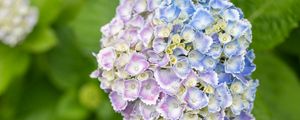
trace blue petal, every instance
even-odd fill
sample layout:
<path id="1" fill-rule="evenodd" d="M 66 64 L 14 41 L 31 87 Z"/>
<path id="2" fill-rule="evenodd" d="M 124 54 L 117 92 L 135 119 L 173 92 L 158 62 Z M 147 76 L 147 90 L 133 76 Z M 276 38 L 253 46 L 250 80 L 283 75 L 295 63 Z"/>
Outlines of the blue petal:
<path id="1" fill-rule="evenodd" d="M 203 9 L 199 8 L 196 12 L 192 18 L 191 22 L 190 20 L 190 25 L 191 25 L 198 30 L 203 30 L 209 26 L 214 22 L 214 19 L 212 15 L 207 11 Z"/>
<path id="2" fill-rule="evenodd" d="M 242 111 L 238 117 L 236 118 L 239 120 L 255 120 L 255 119 L 252 114 Z"/>
<path id="3" fill-rule="evenodd" d="M 176 24 L 174 25 L 173 25 L 171 33 L 180 33 L 184 27 L 183 26 L 182 24 Z"/>
<path id="4" fill-rule="evenodd" d="M 166 22 L 171 22 L 176 19 L 179 15 L 181 11 L 177 6 L 174 5 L 176 4 L 170 4 L 172 5 L 164 6 L 164 7 L 160 9 L 160 19 L 161 19 Z"/>
<path id="5" fill-rule="evenodd" d="M 236 21 L 240 19 L 240 14 L 238 10 L 234 8 L 230 8 L 232 9 L 225 9 L 227 10 L 223 11 L 222 16 L 226 21 Z"/>
<path id="6" fill-rule="evenodd" d="M 201 62 L 205 69 L 208 70 L 213 70 L 216 66 L 217 62 L 218 61 L 209 56 L 207 56 L 201 61 L 203 62 Z"/>
<path id="7" fill-rule="evenodd" d="M 210 1 L 211 0 L 199 0 L 199 3 L 204 6 L 208 5 Z"/>
<path id="8" fill-rule="evenodd" d="M 189 16 L 193 14 L 195 11 L 195 9 L 192 2 L 190 1 L 192 0 L 175 0 L 175 4 L 183 11 L 187 12 L 187 13 Z"/>
<path id="9" fill-rule="evenodd" d="M 249 80 L 249 78 L 247 78 L 247 77 L 240 74 L 231 74 L 245 85 L 248 84 Z"/>
<path id="10" fill-rule="evenodd" d="M 195 87 L 190 88 L 188 89 L 186 94 L 185 95 L 184 99 L 187 103 L 188 107 L 189 107 L 194 110 L 200 109 L 203 108 L 208 105 L 208 98 L 204 92 L 199 89 Z"/>
<path id="11" fill-rule="evenodd" d="M 147 5 L 148 11 L 152 11 L 159 7 L 163 0 L 147 0 L 147 3 L 148 7 Z"/>
<path id="12" fill-rule="evenodd" d="M 217 62 L 217 64 L 214 71 L 216 71 L 218 73 L 224 73 L 225 69 L 225 68 L 224 64 L 223 64 L 219 62 L 218 64 Z"/>
<path id="13" fill-rule="evenodd" d="M 218 74 L 219 79 L 219 83 L 222 83 L 231 84 L 233 80 L 233 76 L 231 74 L 225 73 L 222 73 Z"/>
<path id="14" fill-rule="evenodd" d="M 231 105 L 230 108 L 233 114 L 235 115 L 239 115 L 244 108 L 244 105 L 242 99 L 240 95 L 233 95 L 233 103 L 235 103 Z"/>
<path id="15" fill-rule="evenodd" d="M 259 81 L 257 80 L 253 80 L 249 81 L 245 92 L 244 95 L 245 98 L 250 101 L 254 101 L 255 97 L 256 90 L 259 85 Z"/>
<path id="16" fill-rule="evenodd" d="M 196 49 L 200 51 L 200 52 L 204 54 L 204 53 L 208 52 L 208 49 L 209 51 L 211 44 L 212 46 L 213 40 L 210 36 L 207 36 L 205 35 L 201 32 L 197 32 L 195 38 L 194 42 L 193 40 L 193 45 L 194 49 Z"/>
<path id="17" fill-rule="evenodd" d="M 188 50 L 187 52 L 184 48 L 178 47 L 173 50 L 173 55 L 177 57 L 184 56 L 186 56 L 188 54 Z"/>
<path id="18" fill-rule="evenodd" d="M 237 39 L 241 36 L 244 35 L 247 30 L 251 28 L 251 24 L 248 21 L 244 20 L 241 20 L 237 21 L 228 21 L 228 22 L 227 26 L 225 30 L 228 34 L 232 35 L 235 39 Z"/>
<path id="19" fill-rule="evenodd" d="M 213 9 L 222 10 L 223 10 L 232 6 L 234 5 L 230 2 L 225 0 L 210 0 L 209 4 Z"/>
<path id="20" fill-rule="evenodd" d="M 208 111 L 212 113 L 213 113 L 217 112 L 221 110 L 220 106 L 220 102 L 217 100 L 216 95 L 215 97 L 212 93 L 209 97 Z"/>
<path id="21" fill-rule="evenodd" d="M 213 58 L 216 59 L 220 57 L 223 50 L 222 49 L 221 45 L 219 44 L 215 44 L 215 43 L 211 45 L 211 48 L 207 54 Z"/>
<path id="22" fill-rule="evenodd" d="M 230 89 L 233 95 L 234 94 L 242 94 L 243 93 L 246 86 L 240 81 L 236 79 L 235 79 L 233 83 L 230 85 Z"/>
<path id="23" fill-rule="evenodd" d="M 242 10 L 239 8 L 235 7 L 235 9 L 239 12 L 240 18 L 240 19 L 244 18 L 244 14 Z"/>
<path id="24" fill-rule="evenodd" d="M 253 63 L 251 61 L 247 56 L 245 59 L 245 65 L 243 71 L 241 73 L 242 75 L 247 76 L 251 75 L 253 71 L 254 72 L 256 68 L 256 65 Z"/>
<path id="25" fill-rule="evenodd" d="M 213 40 L 213 43 L 218 44 L 220 44 L 219 36 L 218 33 L 213 33 L 215 34 L 211 34 L 213 35 L 211 36 Z"/>
<path id="26" fill-rule="evenodd" d="M 247 59 L 248 57 L 250 61 L 251 61 L 252 63 L 255 58 L 254 50 L 252 49 L 248 51 L 246 55 Z"/>
<path id="27" fill-rule="evenodd" d="M 218 80 L 218 74 L 214 71 L 210 71 L 206 72 L 200 73 L 199 74 L 200 81 L 201 80 L 205 82 L 214 87 L 218 85 L 219 81 Z"/>
<path id="28" fill-rule="evenodd" d="M 216 88 L 216 92 L 218 99 L 220 103 L 220 105 L 224 110 L 227 106 L 228 107 L 233 104 L 232 96 L 226 84 L 227 83 L 222 83 L 221 85 Z"/>
<path id="29" fill-rule="evenodd" d="M 228 59 L 225 63 L 225 72 L 228 73 L 241 73 L 244 68 L 245 63 L 244 61 L 244 57 L 242 56 L 234 56 L 236 57 L 232 57 Z"/>
<path id="30" fill-rule="evenodd" d="M 245 34 L 244 36 L 246 40 L 247 39 L 251 44 L 253 36 L 252 35 L 252 30 L 250 29 L 248 29 Z"/>
<path id="31" fill-rule="evenodd" d="M 169 6 L 169 5 L 173 4 L 173 0 L 162 0 L 161 5 L 165 6 Z"/>
<path id="32" fill-rule="evenodd" d="M 189 60 L 185 57 L 180 57 L 177 62 L 173 67 L 173 70 L 178 77 L 182 79 L 188 78 L 187 77 L 191 71 L 191 67 L 189 63 Z"/>
<path id="33" fill-rule="evenodd" d="M 241 50 L 238 42 L 236 41 L 232 41 L 228 43 L 224 46 L 224 53 L 227 57 L 231 57 L 238 54 L 239 53 L 241 53 L 239 51 Z"/>
<path id="34" fill-rule="evenodd" d="M 193 29 L 192 26 L 188 25 L 185 25 L 182 31 L 181 30 L 181 35 L 185 41 L 193 41 L 195 38 L 196 33 Z"/>
<path id="35" fill-rule="evenodd" d="M 236 41 L 238 41 L 240 48 L 241 52 L 242 51 L 248 50 L 246 49 L 250 46 L 250 42 L 246 39 L 247 38 L 241 37 Z"/>
<path id="36" fill-rule="evenodd" d="M 204 55 L 198 51 L 197 50 L 193 50 L 189 52 L 188 58 L 192 68 L 196 69 L 197 70 L 202 70 L 203 68 L 201 61 L 202 61 L 202 59 L 206 56 Z"/>

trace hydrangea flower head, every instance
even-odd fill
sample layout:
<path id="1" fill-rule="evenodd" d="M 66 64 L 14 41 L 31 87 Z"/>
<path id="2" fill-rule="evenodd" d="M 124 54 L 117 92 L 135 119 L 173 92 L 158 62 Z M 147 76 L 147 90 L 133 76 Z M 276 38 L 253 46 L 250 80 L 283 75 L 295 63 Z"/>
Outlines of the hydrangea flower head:
<path id="1" fill-rule="evenodd" d="M 257 68 L 253 62 L 255 56 L 252 50 L 248 48 L 252 40 L 251 23 L 244 18 L 242 11 L 227 0 L 121 0 L 115 16 L 112 21 L 101 28 L 102 35 L 101 44 L 102 48 L 99 53 L 95 54 L 98 62 L 98 69 L 91 74 L 91 77 L 99 79 L 101 83 L 100 87 L 108 93 L 114 110 L 121 113 L 126 120 L 139 119 L 153 120 L 157 119 L 184 120 L 194 119 L 215 120 L 228 120 L 233 119 L 237 120 L 250 119 L 255 119 L 251 113 L 258 81 L 251 78 L 251 74 Z"/>
<path id="2" fill-rule="evenodd" d="M 37 8 L 29 6 L 29 1 L 27 0 L 0 0 L 0 41 L 10 46 L 14 46 L 20 42 L 30 33 L 37 22 L 38 17 L 38 13 Z"/>

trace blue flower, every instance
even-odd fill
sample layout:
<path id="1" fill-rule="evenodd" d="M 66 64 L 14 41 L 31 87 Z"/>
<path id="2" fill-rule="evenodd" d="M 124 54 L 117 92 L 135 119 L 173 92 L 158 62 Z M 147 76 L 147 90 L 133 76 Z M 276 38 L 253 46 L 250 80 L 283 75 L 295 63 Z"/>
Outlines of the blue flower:
<path id="1" fill-rule="evenodd" d="M 233 80 L 233 76 L 231 74 L 227 73 L 221 73 L 218 75 L 219 79 L 219 83 L 222 83 L 231 84 Z"/>
<path id="2" fill-rule="evenodd" d="M 195 13 L 190 22 L 190 26 L 191 24 L 195 29 L 199 30 L 203 30 L 209 26 L 214 22 L 214 18 L 207 10 L 199 8 Z"/>
<path id="3" fill-rule="evenodd" d="M 239 54 L 241 49 L 239 43 L 236 41 L 232 41 L 224 45 L 224 53 L 227 57 L 231 57 L 237 55 L 238 55 L 238 52 Z"/>
<path id="4" fill-rule="evenodd" d="M 225 72 L 228 73 L 241 73 L 244 68 L 245 63 L 244 61 L 244 57 L 242 56 L 234 56 L 236 57 L 232 57 L 228 59 L 225 63 Z"/>
<path id="5" fill-rule="evenodd" d="M 197 33 L 196 31 L 194 42 L 193 40 L 193 45 L 194 49 L 196 49 L 200 51 L 200 52 L 204 54 L 204 53 L 208 52 L 208 49 L 209 51 L 211 44 L 212 46 L 213 40 L 210 36 L 208 36 L 203 33 L 198 31 Z"/>
<path id="6" fill-rule="evenodd" d="M 241 16 L 238 10 L 234 8 L 229 8 L 231 9 L 228 9 L 224 11 L 223 10 L 222 17 L 227 21 L 235 21 L 240 20 L 241 17 L 239 16 Z"/>
<path id="7" fill-rule="evenodd" d="M 214 71 L 207 71 L 209 72 L 205 72 L 199 73 L 199 79 L 210 85 L 214 87 L 218 86 L 219 83 L 218 78 L 218 74 Z"/>
<path id="8" fill-rule="evenodd" d="M 201 5 L 206 6 L 209 4 L 210 0 L 198 0 Z"/>
<path id="9" fill-rule="evenodd" d="M 204 55 L 197 50 L 194 50 L 190 51 L 188 56 L 189 62 L 191 65 L 191 67 L 197 70 L 201 70 L 203 69 L 202 60 L 204 59 L 205 55 Z"/>
<path id="10" fill-rule="evenodd" d="M 223 110 L 224 109 L 232 105 L 233 101 L 232 102 L 232 97 L 231 93 L 228 88 L 226 84 L 227 83 L 223 83 L 219 85 L 216 89 L 215 96 L 216 94 L 218 101 L 220 102 L 220 106 Z"/>
<path id="11" fill-rule="evenodd" d="M 185 25 L 181 32 L 181 35 L 184 40 L 190 42 L 194 40 L 195 40 L 196 33 L 191 25 Z"/>
<path id="12" fill-rule="evenodd" d="M 224 0 L 210 0 L 209 5 L 214 9 L 219 10 L 223 10 L 232 6 L 233 4 L 228 1 Z M 207 0 L 199 0 L 202 1 L 209 1 Z"/>
<path id="13" fill-rule="evenodd" d="M 171 22 L 176 19 L 179 15 L 181 11 L 179 7 L 178 8 L 175 4 L 171 4 L 171 5 L 164 6 L 161 8 L 160 9 L 160 19 L 166 22 Z"/>
<path id="14" fill-rule="evenodd" d="M 251 28 L 251 26 L 249 22 L 245 20 L 243 20 L 233 21 L 229 20 L 226 28 L 225 31 L 229 33 L 236 39 L 237 39 L 244 34 L 247 30 Z"/>
<path id="15" fill-rule="evenodd" d="M 202 60 L 201 64 L 202 62 L 203 67 L 207 70 L 213 70 L 216 66 L 218 61 L 217 60 L 212 58 L 213 57 L 207 56 Z"/>
<path id="16" fill-rule="evenodd" d="M 189 62 L 188 58 L 184 57 L 179 57 L 177 63 L 173 66 L 173 70 L 178 77 L 182 79 L 188 78 L 187 77 L 191 71 L 192 70 Z"/>
<path id="17" fill-rule="evenodd" d="M 185 50 L 185 49 L 180 47 L 176 47 L 173 51 L 173 55 L 177 57 L 177 59 L 182 56 L 186 56 L 188 53 L 189 52 Z"/>
<path id="18" fill-rule="evenodd" d="M 241 73 L 242 75 L 247 76 L 251 75 L 251 73 L 255 71 L 256 67 L 256 66 L 247 55 L 245 58 L 244 64 L 245 62 L 245 65 L 243 71 Z"/>
<path id="19" fill-rule="evenodd" d="M 193 87 L 191 88 L 189 88 L 186 93 L 184 99 L 187 103 L 188 107 L 189 107 L 194 110 L 197 110 L 203 108 L 208 105 L 208 100 L 209 102 L 208 98 L 205 93 L 197 88 Z"/>
<path id="20" fill-rule="evenodd" d="M 193 5 L 191 0 L 175 0 L 175 4 L 180 8 L 182 12 L 186 12 L 189 16 L 193 15 L 193 14 L 195 11 L 194 5 Z"/>
<path id="21" fill-rule="evenodd" d="M 210 49 L 207 54 L 212 57 L 212 58 L 217 59 L 221 56 L 223 49 L 221 45 L 219 44 L 213 43 L 215 44 L 212 44 Z"/>

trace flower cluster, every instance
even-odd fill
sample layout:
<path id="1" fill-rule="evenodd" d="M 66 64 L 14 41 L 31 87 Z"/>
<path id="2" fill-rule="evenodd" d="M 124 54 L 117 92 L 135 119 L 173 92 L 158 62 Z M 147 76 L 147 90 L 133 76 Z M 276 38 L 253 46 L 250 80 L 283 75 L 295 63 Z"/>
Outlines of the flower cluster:
<path id="1" fill-rule="evenodd" d="M 37 21 L 38 13 L 37 9 L 29 6 L 28 0 L 0 0 L 0 41 L 1 41 L 5 44 L 12 46 L 14 46 L 21 41 L 31 32 Z"/>
<path id="2" fill-rule="evenodd" d="M 98 64 L 98 69 L 91 74 L 91 77 L 98 78 L 101 82 L 100 87 L 108 93 L 114 110 L 121 113 L 125 119 L 140 119 L 151 120 L 155 119 L 188 120 L 196 120 L 200 119 L 209 120 L 249 120 L 254 119 L 251 113 L 252 108 L 258 81 L 251 78 L 252 73 L 256 67 L 253 61 L 255 57 L 253 50 L 248 49 L 252 39 L 251 24 L 244 17 L 242 11 L 227 0 L 122 0 L 117 9 L 116 15 L 111 22 L 101 28 L 102 36 L 102 48 L 98 54 L 95 54 Z"/>

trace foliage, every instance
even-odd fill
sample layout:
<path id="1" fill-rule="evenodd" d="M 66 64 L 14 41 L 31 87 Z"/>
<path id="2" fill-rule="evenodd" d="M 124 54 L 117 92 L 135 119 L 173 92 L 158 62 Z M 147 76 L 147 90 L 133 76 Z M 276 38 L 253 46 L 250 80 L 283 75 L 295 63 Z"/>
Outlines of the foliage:
<path id="1" fill-rule="evenodd" d="M 285 40 L 293 29 L 297 27 L 300 16 L 300 10 L 297 8 L 300 4 L 300 0 L 234 0 L 238 7 L 242 9 L 248 19 L 249 19 L 253 26 L 253 45 L 254 49 L 261 51 L 271 49 Z"/>
<path id="2" fill-rule="evenodd" d="M 33 5 L 36 5 L 40 10 L 39 22 L 33 31 L 24 42 L 15 48 L 11 48 L 0 43 L 0 120 L 76 120 L 97 119 L 101 120 L 110 119 L 116 120 L 121 119 L 119 115 L 112 110 L 107 95 L 99 89 L 93 89 L 99 84 L 97 80 L 89 79 L 89 73 L 96 68 L 96 62 L 93 58 L 92 53 L 99 51 L 99 42 L 100 36 L 99 28 L 110 20 L 115 13 L 115 9 L 118 4 L 118 0 L 31 0 Z M 233 0 L 237 6 L 241 7 L 247 17 L 251 22 L 253 26 L 253 47 L 257 55 L 255 62 L 257 65 L 257 70 L 253 77 L 260 80 L 257 96 L 253 113 L 258 120 L 279 120 L 283 119 L 292 120 L 299 120 L 300 92 L 299 81 L 300 71 L 300 51 L 299 47 L 300 43 L 300 27 L 298 27 L 300 20 L 299 0 Z M 96 93 L 95 95 L 86 95 L 89 91 Z M 85 95 L 87 99 L 81 99 Z M 91 103 L 85 101 L 90 99 Z"/>

